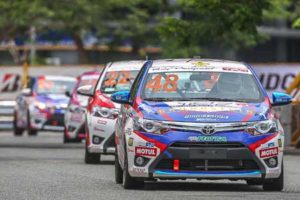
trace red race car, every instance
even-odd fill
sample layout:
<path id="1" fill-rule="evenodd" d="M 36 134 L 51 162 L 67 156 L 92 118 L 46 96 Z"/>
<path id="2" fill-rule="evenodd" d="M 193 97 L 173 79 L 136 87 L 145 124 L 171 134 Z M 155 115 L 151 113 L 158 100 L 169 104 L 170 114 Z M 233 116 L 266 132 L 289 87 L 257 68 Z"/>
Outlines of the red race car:
<path id="1" fill-rule="evenodd" d="M 85 116 L 86 108 L 88 101 L 88 97 L 83 95 L 77 94 L 77 89 L 82 86 L 90 85 L 93 87 L 95 86 L 98 79 L 101 73 L 98 71 L 93 71 L 89 72 L 86 72 L 79 76 L 78 79 L 77 83 L 73 92 L 68 94 L 70 97 L 70 102 L 69 102 L 67 110 L 65 114 L 65 124 L 64 135 L 63 139 L 64 143 L 75 142 L 81 142 L 81 140 L 85 138 Z"/>

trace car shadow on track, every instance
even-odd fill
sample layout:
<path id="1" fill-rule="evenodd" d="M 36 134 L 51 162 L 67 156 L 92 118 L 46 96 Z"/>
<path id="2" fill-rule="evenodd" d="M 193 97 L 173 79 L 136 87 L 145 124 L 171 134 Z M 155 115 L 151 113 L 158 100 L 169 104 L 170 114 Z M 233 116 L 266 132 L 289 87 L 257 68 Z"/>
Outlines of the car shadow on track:
<path id="1" fill-rule="evenodd" d="M 180 190 L 187 191 L 200 191 L 198 190 L 205 191 L 225 191 L 230 192 L 234 191 L 253 192 L 263 191 L 261 186 L 249 186 L 245 183 L 214 183 L 208 182 L 210 183 L 204 182 L 176 182 L 172 181 L 168 182 L 163 181 L 160 181 L 156 182 L 147 182 L 142 190 L 156 190 L 163 191 L 167 190 L 169 191 L 171 190 L 176 191 Z"/>

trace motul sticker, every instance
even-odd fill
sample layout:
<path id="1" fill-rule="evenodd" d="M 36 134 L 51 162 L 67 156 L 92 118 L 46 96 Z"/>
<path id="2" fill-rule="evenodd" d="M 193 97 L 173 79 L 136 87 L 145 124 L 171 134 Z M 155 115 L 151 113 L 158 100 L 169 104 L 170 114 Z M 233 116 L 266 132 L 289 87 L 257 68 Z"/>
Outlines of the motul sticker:
<path id="1" fill-rule="evenodd" d="M 263 158 L 270 157 L 278 155 L 278 147 L 274 147 L 272 148 L 264 149 L 259 151 L 260 153 L 260 158 Z"/>
<path id="2" fill-rule="evenodd" d="M 138 156 L 156 156 L 157 154 L 157 149 L 155 148 L 139 147 L 135 147 L 135 154 Z"/>

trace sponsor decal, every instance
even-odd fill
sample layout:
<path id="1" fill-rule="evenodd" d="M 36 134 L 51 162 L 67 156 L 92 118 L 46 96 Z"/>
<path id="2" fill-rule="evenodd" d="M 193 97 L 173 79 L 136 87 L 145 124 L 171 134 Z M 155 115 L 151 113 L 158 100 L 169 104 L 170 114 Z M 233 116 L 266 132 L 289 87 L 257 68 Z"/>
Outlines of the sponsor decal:
<path id="1" fill-rule="evenodd" d="M 225 71 L 240 72 L 248 72 L 250 71 L 246 68 L 236 67 L 223 67 L 224 72 Z"/>
<path id="2" fill-rule="evenodd" d="M 199 61 L 200 62 L 195 62 L 191 64 L 195 66 L 197 67 L 201 67 L 209 65 L 209 63 L 207 63 Z"/>
<path id="3" fill-rule="evenodd" d="M 274 147 L 275 146 L 274 142 L 270 142 L 272 143 L 268 143 L 268 147 Z"/>
<path id="4" fill-rule="evenodd" d="M 190 136 L 188 139 L 191 141 L 206 142 L 227 142 L 227 137 L 221 136 Z"/>
<path id="5" fill-rule="evenodd" d="M 283 147 L 282 140 L 280 139 L 278 139 L 278 145 L 281 149 Z"/>
<path id="6" fill-rule="evenodd" d="M 174 107 L 170 109 L 171 112 L 182 111 L 188 111 L 205 112 L 240 112 L 241 110 L 241 108 L 237 107 L 224 107 L 218 106 L 214 107 L 202 106 L 204 107 L 200 106 L 202 107 Z"/>
<path id="7" fill-rule="evenodd" d="M 162 114 L 165 113 L 165 110 L 161 109 L 158 109 L 157 112 L 158 114 Z"/>
<path id="8" fill-rule="evenodd" d="M 8 73 L 9 74 L 5 74 L 1 77 L 0 78 L 0 92 L 13 92 L 19 90 L 22 84 L 21 83 L 21 79 L 20 75 L 16 74 Z"/>
<path id="9" fill-rule="evenodd" d="M 106 125 L 107 123 L 107 121 L 99 119 L 97 120 L 97 124 Z"/>
<path id="10" fill-rule="evenodd" d="M 133 146 L 133 141 L 134 139 L 133 138 L 129 138 L 128 141 L 128 146 Z"/>
<path id="11" fill-rule="evenodd" d="M 144 104 L 141 104 L 139 107 L 139 109 L 143 111 L 143 110 L 148 113 L 150 113 L 148 114 L 154 113 L 151 108 L 148 108 L 150 107 Z"/>
<path id="12" fill-rule="evenodd" d="M 157 150 L 156 148 L 142 147 L 135 147 L 135 154 L 139 156 L 156 156 L 157 154 Z"/>
<path id="13" fill-rule="evenodd" d="M 95 128 L 94 126 L 94 130 L 97 131 L 104 132 L 104 130 L 96 126 Z"/>
<path id="14" fill-rule="evenodd" d="M 143 168 L 133 167 L 132 170 L 136 173 L 142 174 L 145 173 L 145 168 Z"/>
<path id="15" fill-rule="evenodd" d="M 146 147 L 148 147 L 152 148 L 156 145 L 155 144 L 150 142 L 146 142 Z"/>
<path id="16" fill-rule="evenodd" d="M 131 128 L 128 128 L 125 130 L 125 134 L 131 135 L 132 131 L 132 129 Z"/>
<path id="17" fill-rule="evenodd" d="M 222 115 L 208 114 L 198 114 L 196 115 L 185 115 L 184 118 L 187 119 L 192 119 L 196 118 L 196 121 L 205 120 L 212 120 L 223 119 L 227 119 L 230 117 L 226 115 Z"/>
<path id="18" fill-rule="evenodd" d="M 278 147 L 272 147 L 274 148 L 269 148 L 260 150 L 259 152 L 260 158 L 264 158 L 271 157 L 278 155 Z"/>

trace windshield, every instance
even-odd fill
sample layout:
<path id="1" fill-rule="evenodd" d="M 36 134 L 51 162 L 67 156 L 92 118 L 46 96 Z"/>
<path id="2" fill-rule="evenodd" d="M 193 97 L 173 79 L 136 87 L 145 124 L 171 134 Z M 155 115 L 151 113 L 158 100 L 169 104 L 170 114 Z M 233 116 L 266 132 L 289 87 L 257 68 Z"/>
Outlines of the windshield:
<path id="1" fill-rule="evenodd" d="M 146 100 L 161 101 L 173 101 L 201 100 L 230 101 L 253 102 L 263 102 L 263 96 L 259 87 L 251 74 L 225 72 L 195 71 L 176 71 L 174 72 L 170 72 L 148 73 L 142 94 L 142 98 Z"/>
<path id="2" fill-rule="evenodd" d="M 83 76 L 81 79 L 78 87 L 84 86 L 87 85 L 92 85 L 93 88 L 96 84 L 99 76 Z"/>
<path id="3" fill-rule="evenodd" d="M 65 94 L 67 90 L 68 91 L 72 91 L 73 88 L 75 84 L 75 81 L 54 80 L 39 79 L 37 83 L 37 93 L 40 94 Z"/>
<path id="4" fill-rule="evenodd" d="M 130 90 L 132 84 L 134 80 L 137 75 L 138 71 L 110 71 L 106 73 L 100 88 L 101 92 L 106 93 L 112 93 L 124 90 Z"/>

